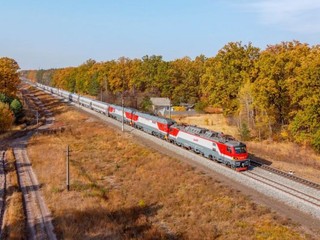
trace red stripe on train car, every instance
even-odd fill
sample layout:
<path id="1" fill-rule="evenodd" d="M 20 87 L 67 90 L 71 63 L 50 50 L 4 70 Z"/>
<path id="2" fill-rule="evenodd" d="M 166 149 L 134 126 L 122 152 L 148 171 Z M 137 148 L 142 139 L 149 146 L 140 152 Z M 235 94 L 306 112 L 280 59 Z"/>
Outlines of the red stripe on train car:
<path id="1" fill-rule="evenodd" d="M 170 135 L 175 136 L 173 137 L 177 137 L 177 135 L 178 135 L 180 130 L 176 128 L 170 128 Z"/>
<path id="2" fill-rule="evenodd" d="M 158 129 L 161 131 L 168 133 L 169 129 L 167 124 L 165 124 L 157 122 Z"/>

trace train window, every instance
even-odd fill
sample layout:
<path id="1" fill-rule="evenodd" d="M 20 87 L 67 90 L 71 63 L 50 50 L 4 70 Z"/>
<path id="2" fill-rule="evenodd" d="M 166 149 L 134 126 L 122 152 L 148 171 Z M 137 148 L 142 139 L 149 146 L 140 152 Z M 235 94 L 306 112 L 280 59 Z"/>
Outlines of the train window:
<path id="1" fill-rule="evenodd" d="M 232 152 L 231 147 L 227 147 L 227 151 L 231 153 Z"/>
<path id="2" fill-rule="evenodd" d="M 246 147 L 247 146 L 237 146 L 235 147 L 234 148 L 236 153 L 240 154 L 241 153 L 246 153 L 247 152 Z"/>

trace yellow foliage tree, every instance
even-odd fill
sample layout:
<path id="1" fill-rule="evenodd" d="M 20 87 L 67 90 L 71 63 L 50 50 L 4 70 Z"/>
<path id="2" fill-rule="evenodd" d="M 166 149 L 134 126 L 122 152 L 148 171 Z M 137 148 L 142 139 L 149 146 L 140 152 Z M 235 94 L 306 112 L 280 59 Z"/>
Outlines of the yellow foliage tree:
<path id="1" fill-rule="evenodd" d="M 0 102 L 0 132 L 3 132 L 9 129 L 12 125 L 14 120 L 14 116 L 12 112 L 10 110 L 8 105 L 4 103 Z"/>
<path id="2" fill-rule="evenodd" d="M 19 67 L 16 61 L 10 58 L 4 57 L 0 59 L 0 92 L 6 95 L 6 96 L 10 96 L 12 97 L 16 95 L 18 85 L 20 82 L 19 76 L 17 71 L 19 70 Z"/>

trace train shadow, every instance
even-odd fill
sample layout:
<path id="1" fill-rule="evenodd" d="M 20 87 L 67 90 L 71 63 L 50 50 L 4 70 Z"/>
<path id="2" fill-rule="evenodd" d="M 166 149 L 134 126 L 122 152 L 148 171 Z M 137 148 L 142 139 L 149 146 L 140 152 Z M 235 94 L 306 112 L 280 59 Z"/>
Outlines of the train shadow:
<path id="1" fill-rule="evenodd" d="M 259 157 L 253 154 L 249 154 L 249 158 L 254 161 L 261 164 L 270 166 L 271 164 L 272 166 L 272 162 L 264 158 Z"/>
<path id="2" fill-rule="evenodd" d="M 261 165 L 265 165 L 269 166 L 272 165 L 272 162 L 264 158 L 259 157 L 253 154 L 249 153 L 249 158 L 251 161 L 248 171 L 249 169 L 249 171 L 255 169 L 256 167 L 260 167 Z"/>

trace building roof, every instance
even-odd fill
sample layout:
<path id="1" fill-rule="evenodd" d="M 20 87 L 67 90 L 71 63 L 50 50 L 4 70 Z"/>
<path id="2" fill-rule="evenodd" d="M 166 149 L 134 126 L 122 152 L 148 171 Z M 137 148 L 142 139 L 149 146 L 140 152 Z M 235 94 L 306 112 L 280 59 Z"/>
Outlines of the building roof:
<path id="1" fill-rule="evenodd" d="M 170 99 L 168 98 L 150 98 L 151 101 L 154 106 L 170 106 Z"/>

